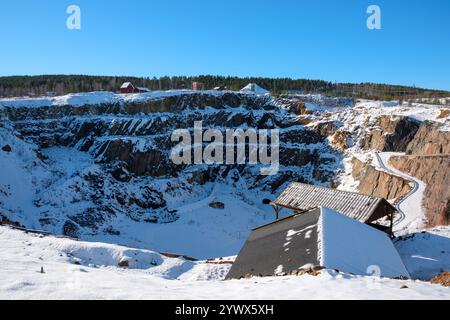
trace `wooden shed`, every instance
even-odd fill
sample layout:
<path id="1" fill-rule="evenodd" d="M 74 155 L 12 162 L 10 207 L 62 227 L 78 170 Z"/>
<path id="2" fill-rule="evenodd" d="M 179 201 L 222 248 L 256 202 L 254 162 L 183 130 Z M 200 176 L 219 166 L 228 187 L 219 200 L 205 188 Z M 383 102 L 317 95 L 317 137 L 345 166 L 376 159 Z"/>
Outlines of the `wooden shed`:
<path id="1" fill-rule="evenodd" d="M 204 90 L 205 87 L 203 83 L 199 82 L 193 82 L 192 85 L 192 89 L 198 91 Z"/>
<path id="2" fill-rule="evenodd" d="M 271 203 L 275 210 L 278 218 L 282 208 L 291 210 L 295 213 L 300 213 L 322 206 L 335 210 L 349 217 L 371 226 L 392 235 L 394 215 L 397 210 L 386 200 L 382 198 L 351 192 L 344 191 L 320 186 L 316 186 L 300 183 L 292 183 L 276 200 Z M 388 223 L 380 222 L 385 219 Z"/>
<path id="3" fill-rule="evenodd" d="M 320 207 L 301 214 L 295 214 L 257 228 L 253 230 L 237 257 L 225 279 L 239 279 L 254 276 L 270 276 L 297 275 L 307 271 L 316 271 L 324 268 L 357 275 L 372 275 L 374 266 L 380 271 L 376 275 L 386 277 L 410 277 L 395 247 L 387 234 L 329 208 Z"/>
<path id="4" fill-rule="evenodd" d="M 134 93 L 136 89 L 134 85 L 130 82 L 124 82 L 120 88 L 120 92 L 123 94 L 129 94 Z"/>

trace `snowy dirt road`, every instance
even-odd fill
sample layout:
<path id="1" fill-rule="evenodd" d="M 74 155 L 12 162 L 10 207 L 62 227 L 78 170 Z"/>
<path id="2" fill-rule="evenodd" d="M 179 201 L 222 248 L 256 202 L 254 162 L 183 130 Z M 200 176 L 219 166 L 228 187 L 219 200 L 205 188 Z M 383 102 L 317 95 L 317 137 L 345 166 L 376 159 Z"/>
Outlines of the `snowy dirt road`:
<path id="1" fill-rule="evenodd" d="M 403 178 L 409 181 L 413 184 L 413 189 L 398 202 L 396 206 L 398 210 L 398 214 L 394 222 L 394 232 L 401 234 L 415 232 L 424 228 L 426 220 L 425 210 L 422 205 L 424 191 L 426 187 L 425 183 L 389 165 L 389 159 L 394 156 L 401 156 L 405 154 L 401 153 L 384 152 L 382 153 L 375 153 L 381 169 L 389 173 Z"/>

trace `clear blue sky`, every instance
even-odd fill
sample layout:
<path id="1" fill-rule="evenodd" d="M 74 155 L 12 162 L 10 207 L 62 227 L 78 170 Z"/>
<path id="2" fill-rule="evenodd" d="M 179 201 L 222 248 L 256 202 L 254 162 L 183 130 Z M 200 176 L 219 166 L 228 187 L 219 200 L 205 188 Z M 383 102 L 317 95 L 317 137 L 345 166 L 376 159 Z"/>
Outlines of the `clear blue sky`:
<path id="1" fill-rule="evenodd" d="M 142 76 L 216 74 L 224 75 L 308 78 L 342 82 L 378 82 L 409 85 L 450 90 L 450 0 L 316 0 L 312 1 L 292 0 L 136 0 L 132 1 L 94 0 L 15 0 L 0 2 L 0 75 L 53 74 L 129 75 Z M 371 4 L 380 5 L 382 12 L 382 30 L 374 31 L 366 29 L 366 9 Z M 66 7 L 75 3 L 81 7 L 81 31 L 71 31 L 66 28 Z"/>

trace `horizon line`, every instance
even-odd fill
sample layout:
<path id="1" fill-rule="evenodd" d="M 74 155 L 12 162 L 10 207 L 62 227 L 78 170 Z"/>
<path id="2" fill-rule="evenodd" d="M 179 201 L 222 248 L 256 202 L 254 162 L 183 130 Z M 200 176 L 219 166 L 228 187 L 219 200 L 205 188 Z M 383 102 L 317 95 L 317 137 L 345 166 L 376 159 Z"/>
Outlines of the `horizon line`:
<path id="1" fill-rule="evenodd" d="M 380 82 L 374 82 L 368 81 L 356 82 L 334 81 L 316 78 L 297 78 L 286 76 L 278 76 L 274 77 L 268 76 L 257 76 L 253 75 L 247 76 L 225 75 L 221 74 L 207 74 L 185 75 L 157 75 L 149 76 L 127 75 L 95 74 L 59 73 L 47 74 L 43 73 L 43 74 L 21 74 L 0 75 L 0 78 L 18 77 L 61 76 L 75 76 L 98 77 L 126 77 L 151 80 L 154 78 L 159 79 L 165 77 L 183 77 L 192 78 L 205 76 L 222 77 L 226 77 L 242 79 L 251 78 L 274 79 L 288 79 L 296 81 L 300 80 L 315 81 L 321 81 L 333 84 L 363 85 L 365 84 L 394 86 L 436 91 L 447 92 L 450 94 L 450 89 L 443 89 L 427 87 L 422 87 L 414 85 Z"/>

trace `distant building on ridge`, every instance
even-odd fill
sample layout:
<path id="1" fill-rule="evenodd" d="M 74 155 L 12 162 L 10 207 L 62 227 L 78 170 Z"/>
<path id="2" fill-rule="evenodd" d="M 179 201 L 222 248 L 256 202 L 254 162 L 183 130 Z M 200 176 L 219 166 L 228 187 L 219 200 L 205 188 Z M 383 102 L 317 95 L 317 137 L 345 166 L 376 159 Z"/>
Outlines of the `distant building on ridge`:
<path id="1" fill-rule="evenodd" d="M 124 82 L 120 88 L 120 93 L 123 94 L 140 93 L 144 93 L 149 92 L 151 91 L 147 88 L 143 87 L 136 87 L 130 82 Z"/>
<path id="2" fill-rule="evenodd" d="M 204 84 L 200 82 L 193 82 L 192 85 L 192 89 L 198 91 L 204 90 L 205 88 Z"/>

